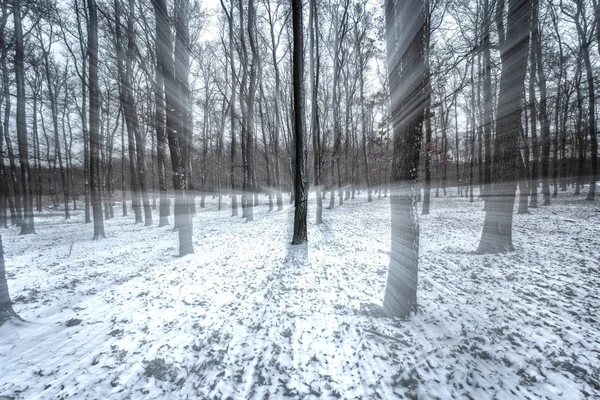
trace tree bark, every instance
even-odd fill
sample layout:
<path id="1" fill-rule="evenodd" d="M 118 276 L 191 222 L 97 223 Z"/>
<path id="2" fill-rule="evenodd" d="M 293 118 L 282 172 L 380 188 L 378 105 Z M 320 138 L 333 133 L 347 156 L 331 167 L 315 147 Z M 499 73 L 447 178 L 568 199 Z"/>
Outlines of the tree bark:
<path id="1" fill-rule="evenodd" d="M 401 1 L 385 0 L 385 9 L 387 57 L 387 67 L 390 91 L 390 111 L 394 137 L 393 146 L 391 206 L 391 246 L 390 263 L 383 305 L 383 309 L 386 314 L 404 318 L 417 311 L 417 294 L 419 243 L 419 229 L 416 198 L 420 143 L 423 128 L 424 114 L 429 98 L 426 88 L 426 76 L 424 40 L 426 27 L 424 6 L 419 0 L 405 0 Z"/>
<path id="2" fill-rule="evenodd" d="M 494 147 L 494 176 L 491 197 L 488 201 L 482 234 L 478 249 L 479 253 L 494 253 L 513 250 L 512 233 L 513 208 L 517 181 L 520 169 L 519 135 L 522 130 L 522 101 L 524 94 L 524 82 L 527 66 L 527 52 L 529 37 L 529 25 L 531 8 L 528 0 L 508 0 L 508 12 L 506 30 L 504 26 L 504 0 L 499 0 L 497 4 L 496 19 L 500 40 L 500 52 L 502 65 L 496 122 L 496 131 Z"/>
<path id="3" fill-rule="evenodd" d="M 102 200 L 100 182 L 100 160 L 99 156 L 100 146 L 99 128 L 100 120 L 100 96 L 98 70 L 98 21 L 96 0 L 88 0 L 89 19 L 88 34 L 89 81 L 89 120 L 90 172 L 91 201 L 94 225 L 94 239 L 105 238 L 102 207 Z"/>
<path id="4" fill-rule="evenodd" d="M 188 45 L 187 26 L 185 19 L 187 15 L 187 0 L 183 0 L 175 14 L 176 30 L 179 34 L 176 38 L 176 44 L 175 59 L 172 58 L 173 50 L 172 44 L 173 40 L 170 29 L 167 8 L 165 0 L 152 0 L 156 23 L 156 34 L 158 38 L 157 58 L 162 68 L 165 86 L 166 127 L 173 170 L 173 180 L 175 195 L 175 224 L 179 237 L 179 254 L 182 256 L 193 253 L 193 245 L 192 236 L 193 228 L 188 199 L 188 173 L 182 147 L 186 143 L 183 132 L 184 114 L 183 96 L 187 94 L 186 89 L 188 71 L 185 64 L 185 53 Z M 178 65 L 179 69 L 176 76 L 173 65 Z"/>
<path id="5" fill-rule="evenodd" d="M 157 57 L 157 61 L 154 86 L 155 102 L 155 123 L 157 146 L 157 163 L 159 187 L 160 194 L 159 197 L 159 227 L 168 226 L 169 224 L 170 205 L 167 188 L 166 169 L 166 143 L 165 110 L 165 101 L 164 97 L 165 93 L 164 87 L 163 60 Z M 155 52 L 160 46 L 160 37 L 156 33 L 155 38 Z"/>
<path id="6" fill-rule="evenodd" d="M 21 226 L 21 235 L 30 234 L 35 234 L 33 210 L 33 197 L 32 182 L 29 161 L 29 152 L 25 103 L 25 81 L 24 58 L 24 51 L 22 25 L 21 10 L 21 0 L 13 0 L 14 33 L 15 39 L 15 56 L 14 60 L 15 68 L 15 75 L 17 91 L 17 110 L 16 114 L 17 132 L 21 177 L 21 181 L 23 193 L 23 220 Z"/>
<path id="7" fill-rule="evenodd" d="M 294 116 L 295 154 L 295 197 L 294 230 L 292 244 L 297 245 L 307 242 L 307 211 L 308 189 L 307 152 L 307 142 L 304 131 L 304 88 L 303 83 L 304 65 L 302 0 L 292 0 L 293 45 L 293 94 Z"/>
<path id="8" fill-rule="evenodd" d="M 534 13 L 532 23 L 537 26 L 533 33 L 532 40 L 536 56 L 537 72 L 538 85 L 540 93 L 539 108 L 542 148 L 541 164 L 542 180 L 542 185 L 543 205 L 550 205 L 549 169 L 551 140 L 550 135 L 550 125 L 547 107 L 547 98 L 546 77 L 542 61 L 542 53 L 540 32 L 539 19 L 539 0 L 534 0 Z M 557 93 L 560 93 L 560 87 L 557 87 Z M 556 107 L 558 111 L 558 100 Z"/>
<path id="9" fill-rule="evenodd" d="M 0 234 L 0 326 L 4 324 L 8 320 L 12 318 L 19 318 L 12 306 L 6 277 L 6 273 L 4 256 L 4 252 L 2 240 L 2 236 Z"/>
<path id="10" fill-rule="evenodd" d="M 65 219 L 70 219 L 69 206 L 69 194 L 67 178 L 63 162 L 62 152 L 60 146 L 60 142 L 58 122 L 58 110 L 57 99 L 58 93 L 56 93 L 55 88 L 52 82 L 52 76 L 50 70 L 50 62 L 48 53 L 50 49 L 47 50 L 42 44 L 42 55 L 44 59 L 44 67 L 48 92 L 48 96 L 50 100 L 51 111 L 54 134 L 54 147 L 56 155 L 58 159 L 59 168 L 63 192 Z"/>
<path id="11" fill-rule="evenodd" d="M 315 223 L 318 225 L 322 223 L 322 198 L 320 190 L 321 186 L 321 138 L 319 114 L 318 97 L 320 66 L 319 41 L 318 28 L 318 16 L 316 0 L 309 0 L 309 41 L 311 95 L 311 130 L 313 138 L 314 166 L 314 179 L 316 202 L 316 214 Z"/>

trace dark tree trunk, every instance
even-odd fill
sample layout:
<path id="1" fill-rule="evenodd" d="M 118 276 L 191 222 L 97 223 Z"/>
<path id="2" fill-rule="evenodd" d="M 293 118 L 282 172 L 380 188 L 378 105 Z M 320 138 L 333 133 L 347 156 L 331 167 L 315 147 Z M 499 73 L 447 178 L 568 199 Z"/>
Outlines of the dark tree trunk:
<path id="1" fill-rule="evenodd" d="M 235 169 L 236 155 L 236 145 L 235 122 L 236 116 L 235 112 L 236 92 L 236 86 L 237 78 L 235 69 L 234 48 L 233 41 L 234 37 L 233 24 L 233 18 L 234 4 L 233 0 L 230 1 L 230 7 L 228 12 L 222 0 L 221 1 L 221 5 L 228 19 L 229 41 L 228 55 L 230 62 L 231 81 L 230 114 L 230 128 L 231 140 L 230 163 L 230 177 L 231 187 L 232 209 L 232 216 L 238 216 L 238 209 L 236 189 Z"/>
<path id="2" fill-rule="evenodd" d="M 155 123 L 157 146 L 157 164 L 159 188 L 159 227 L 168 226 L 169 224 L 170 205 L 168 197 L 166 173 L 166 140 L 165 117 L 164 82 L 162 60 L 157 60 L 154 86 L 155 94 Z M 160 39 L 157 34 L 155 37 L 155 49 L 158 49 L 160 45 L 159 41 Z"/>
<path id="3" fill-rule="evenodd" d="M 307 242 L 307 211 L 308 189 L 307 152 L 307 142 L 304 131 L 304 89 L 303 82 L 304 68 L 302 10 L 302 0 L 292 0 L 293 44 L 293 85 L 294 125 L 295 147 L 295 182 L 294 187 L 295 199 L 294 228 L 292 244 L 297 245 Z"/>
<path id="4" fill-rule="evenodd" d="M 253 157 L 254 149 L 255 127 L 255 98 L 257 82 L 258 52 L 255 35 L 256 11 L 254 4 L 254 0 L 248 0 L 248 19 L 247 23 L 248 35 L 248 39 L 251 54 L 249 84 L 246 100 L 247 106 L 246 149 L 247 199 L 245 213 L 247 223 L 253 221 L 253 196 L 255 192 L 254 162 Z"/>
<path id="5" fill-rule="evenodd" d="M 406 0 L 398 2 L 386 0 L 385 4 L 387 63 L 390 91 L 390 111 L 394 136 L 393 147 L 391 206 L 391 246 L 390 263 L 383 305 L 383 309 L 386 314 L 404 318 L 417 311 L 417 294 L 419 243 L 419 230 L 416 197 L 420 143 L 424 114 L 428 100 L 428 95 L 425 90 L 427 77 L 425 61 L 424 37 L 426 29 L 425 14 L 422 2 L 415 0 Z"/>
<path id="6" fill-rule="evenodd" d="M 10 187 L 8 183 L 8 178 L 5 174 L 8 200 L 11 212 L 11 223 L 14 225 L 20 225 L 22 220 L 21 196 L 17 177 L 16 164 L 9 133 L 9 125 L 11 114 L 11 100 L 9 76 L 7 61 L 8 48 L 5 39 L 5 28 L 8 17 L 8 1 L 2 2 L 2 28 L 0 32 L 1 61 L 3 74 L 3 86 L 5 107 L 4 112 L 4 120 L 2 124 L 3 137 L 6 141 L 6 148 L 9 160 L 10 170 L 10 178 L 15 196 L 10 195 Z"/>
<path id="7" fill-rule="evenodd" d="M 138 181 L 144 213 L 145 226 L 151 226 L 153 222 L 152 209 L 149 199 L 147 178 L 146 155 L 145 144 L 143 140 L 139 125 L 138 115 L 132 87 L 133 64 L 135 47 L 134 14 L 134 0 L 129 0 L 129 12 L 127 20 L 127 35 L 128 43 L 126 59 L 127 61 L 125 78 L 126 102 L 123 107 L 129 132 L 129 126 L 133 131 L 136 143 L 136 153 L 137 163 Z"/>
<path id="8" fill-rule="evenodd" d="M 51 111 L 54 134 L 54 148 L 58 161 L 63 193 L 65 219 L 70 219 L 69 206 L 69 194 L 67 177 L 63 161 L 62 152 L 60 146 L 60 142 L 58 122 L 58 110 L 57 99 L 58 93 L 55 92 L 50 71 L 50 63 L 47 50 L 42 45 L 42 53 L 44 60 L 44 67 L 48 92 L 48 96 L 50 100 Z"/>
<path id="9" fill-rule="evenodd" d="M 271 13 L 270 2 L 267 2 L 268 15 L 270 28 L 270 34 L 272 51 L 271 53 L 275 79 L 275 85 L 274 102 L 275 107 L 274 111 L 275 117 L 275 131 L 273 147 L 274 147 L 274 163 L 275 181 L 274 183 L 276 191 L 277 203 L 278 210 L 283 210 L 283 201 L 281 183 L 281 177 L 279 153 L 279 139 L 282 131 L 280 98 L 281 94 L 281 80 L 279 68 L 279 64 L 277 58 L 277 50 L 280 41 L 279 37 L 276 39 L 274 27 L 275 22 L 274 21 Z"/>
<path id="10" fill-rule="evenodd" d="M 123 50 L 121 28 L 121 18 L 120 0 L 114 0 L 115 16 L 115 41 L 117 57 L 117 69 L 120 86 L 119 91 L 119 99 L 124 115 L 126 124 L 128 140 L 128 153 L 130 172 L 132 208 L 134 212 L 135 224 L 143 222 L 141 210 L 140 191 L 138 167 L 136 164 L 136 147 L 135 138 L 136 134 L 134 130 L 138 129 L 136 122 L 137 120 L 137 113 L 132 95 L 130 98 L 130 61 L 127 57 L 127 70 L 123 63 L 126 58 Z M 126 56 L 129 57 L 129 50 Z"/>
<path id="11" fill-rule="evenodd" d="M 549 169 L 551 141 L 550 134 L 550 125 L 547 108 L 547 100 L 546 79 L 545 72 L 543 68 L 541 42 L 538 17 L 539 13 L 539 0 L 534 0 L 534 6 L 532 24 L 535 24 L 535 29 L 532 38 L 532 44 L 534 48 L 536 56 L 537 72 L 537 77 L 539 84 L 540 97 L 539 104 L 539 110 L 541 126 L 542 155 L 541 160 L 542 183 L 543 205 L 550 205 Z M 560 93 L 560 87 L 556 90 Z M 557 100 L 556 108 L 559 108 Z"/>
<path id="12" fill-rule="evenodd" d="M 535 93 L 535 89 L 534 85 L 536 72 L 536 65 L 535 50 L 533 46 L 530 46 L 529 69 L 529 81 L 528 85 L 529 89 L 529 119 L 531 134 L 531 143 L 532 157 L 530 183 L 530 195 L 529 208 L 537 208 L 538 175 L 539 151 L 539 146 L 537 136 L 537 123 Z M 537 25 L 532 25 L 532 36 L 535 35 L 534 30 L 537 29 Z M 528 142 L 523 144 L 528 147 Z M 532 11 L 535 15 L 535 10 Z"/>
<path id="13" fill-rule="evenodd" d="M 89 19 L 88 34 L 89 81 L 89 120 L 90 172 L 91 201 L 94 224 L 94 239 L 105 237 L 102 207 L 102 200 L 100 182 L 100 139 L 99 135 L 100 113 L 100 96 L 98 70 L 98 27 L 97 6 L 95 0 L 88 0 Z"/>
<path id="14" fill-rule="evenodd" d="M 5 265 L 3 244 L 1 234 L 0 237 L 0 326 L 8 320 L 12 318 L 19 318 L 13 309 L 11 301 L 7 283 Z"/>
<path id="15" fill-rule="evenodd" d="M 156 25 L 156 34 L 158 38 L 157 59 L 162 67 L 165 87 L 166 126 L 173 171 L 173 180 L 175 195 L 175 224 L 179 237 L 179 252 L 181 256 L 193 253 L 193 245 L 192 236 L 193 228 L 188 199 L 188 174 L 185 157 L 182 147 L 187 143 L 183 133 L 184 113 L 184 96 L 188 94 L 187 81 L 188 65 L 184 64 L 186 60 L 186 51 L 188 43 L 187 26 L 185 20 L 188 11 L 187 0 L 183 0 L 178 6 L 175 19 L 177 32 L 175 58 L 172 58 L 173 50 L 172 44 L 173 40 L 170 30 L 166 4 L 165 0 L 152 0 L 155 15 Z M 178 65 L 178 72 L 175 76 L 174 65 Z"/>
<path id="16" fill-rule="evenodd" d="M 321 137 L 319 116 L 318 97 L 320 66 L 319 41 L 318 28 L 318 16 L 316 0 L 309 0 L 309 39 L 310 43 L 309 47 L 310 63 L 311 101 L 311 131 L 313 136 L 314 166 L 314 179 L 316 202 L 316 224 L 322 224 L 322 197 L 320 192 L 321 188 Z"/>
<path id="17" fill-rule="evenodd" d="M 432 137 L 431 126 L 431 121 L 429 117 L 430 109 L 426 107 L 425 114 L 425 145 L 423 149 L 425 157 L 425 181 L 423 186 L 424 196 L 423 194 L 422 214 L 425 215 L 429 214 L 430 203 L 431 193 L 431 160 L 430 153 L 432 145 L 431 141 Z"/>
<path id="18" fill-rule="evenodd" d="M 492 93 L 491 72 L 490 35 L 489 28 L 491 24 L 490 17 L 490 9 L 489 0 L 484 0 L 483 14 L 485 19 L 483 23 L 483 60 L 485 72 L 483 82 L 484 130 L 484 184 L 483 192 L 484 198 L 491 186 L 492 176 Z"/>
<path id="19" fill-rule="evenodd" d="M 593 201 L 595 198 L 595 192 L 597 176 L 597 160 L 598 148 L 596 128 L 595 100 L 594 79 L 589 51 L 589 42 L 586 42 L 582 47 L 583 58 L 586 71 L 588 94 L 588 119 L 587 128 L 590 139 L 591 160 L 590 185 L 586 200 Z M 582 7 L 583 0 L 578 0 L 578 7 Z M 600 29 L 600 27 L 596 27 L 596 29 Z"/>
<path id="20" fill-rule="evenodd" d="M 35 233 L 33 210 L 33 197 L 32 182 L 29 161 L 29 151 L 27 129 L 26 113 L 24 55 L 23 34 L 22 30 L 21 9 L 21 0 L 13 0 L 14 33 L 15 39 L 15 54 L 14 58 L 17 93 L 17 106 L 16 119 L 18 144 L 21 176 L 21 181 L 23 192 L 23 220 L 21 226 L 21 235 Z"/>
<path id="21" fill-rule="evenodd" d="M 333 129 L 334 141 L 331 159 L 330 183 L 331 187 L 329 209 L 335 208 L 335 172 L 337 164 L 338 175 L 339 205 L 343 204 L 343 198 L 341 192 L 341 179 L 340 154 L 342 131 L 341 133 L 340 113 L 339 109 L 340 105 L 339 92 L 339 77 L 343 66 L 344 50 L 344 39 L 347 32 L 347 23 L 349 2 L 346 0 L 343 5 L 343 14 L 339 23 L 335 24 L 335 38 L 333 58 L 333 79 L 332 83 L 333 89 L 332 99 L 333 115 Z"/>
<path id="22" fill-rule="evenodd" d="M 527 52 L 529 37 L 529 25 L 531 8 L 528 0 L 508 0 L 508 13 L 506 30 L 504 26 L 504 0 L 499 0 L 497 4 L 496 19 L 500 40 L 500 50 L 502 65 L 496 122 L 496 131 L 494 147 L 494 176 L 491 197 L 488 201 L 482 234 L 478 249 L 482 253 L 494 253 L 513 250 L 512 233 L 513 208 L 517 181 L 520 169 L 519 135 L 522 130 L 522 105 L 524 82 L 527 66 Z"/>

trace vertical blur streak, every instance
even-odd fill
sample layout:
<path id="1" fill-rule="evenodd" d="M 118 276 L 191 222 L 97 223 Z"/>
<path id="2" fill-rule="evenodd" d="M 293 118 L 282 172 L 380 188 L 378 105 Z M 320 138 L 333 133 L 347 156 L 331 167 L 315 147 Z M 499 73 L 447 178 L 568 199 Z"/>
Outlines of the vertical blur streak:
<path id="1" fill-rule="evenodd" d="M 33 210 L 33 196 L 31 176 L 29 162 L 29 152 L 25 103 L 26 103 L 25 94 L 24 45 L 23 38 L 21 11 L 21 0 L 13 0 L 14 31 L 15 43 L 15 53 L 14 57 L 15 71 L 15 77 L 17 92 L 17 104 L 16 117 L 17 133 L 19 156 L 21 176 L 23 188 L 23 218 L 20 235 L 35 233 Z"/>
<path id="2" fill-rule="evenodd" d="M 98 79 L 98 29 L 97 6 L 95 0 L 88 0 L 89 19 L 88 34 L 89 81 L 89 125 L 90 167 L 89 171 L 90 175 L 91 197 L 92 208 L 94 224 L 94 239 L 105 237 L 100 186 L 100 160 L 99 156 L 100 146 L 99 134 L 100 114 L 100 93 Z"/>
<path id="3" fill-rule="evenodd" d="M 425 11 L 421 0 L 385 0 L 387 63 L 390 92 L 390 112 L 394 138 L 393 151 L 391 203 L 391 256 L 383 307 L 384 312 L 388 315 L 404 318 L 417 309 L 417 299 L 416 295 L 418 272 L 419 238 L 419 229 L 416 205 L 416 186 L 418 167 L 420 142 L 423 128 L 424 114 L 428 99 L 424 49 L 425 28 Z"/>
<path id="4" fill-rule="evenodd" d="M 292 7 L 293 35 L 293 91 L 294 113 L 295 159 L 295 198 L 294 231 L 292 244 L 298 245 L 307 242 L 307 210 L 308 188 L 307 151 L 307 142 L 304 131 L 304 89 L 303 85 L 304 65 L 304 61 L 302 15 L 302 0 L 292 0 Z"/>
<path id="5" fill-rule="evenodd" d="M 0 234 L 0 326 L 8 319 L 16 315 L 13 309 L 8 289 L 5 267 L 3 245 L 2 238 Z"/>
<path id="6" fill-rule="evenodd" d="M 504 24 L 505 2 L 501 0 L 496 4 L 496 24 L 498 28 L 502 66 L 496 120 L 496 133 L 494 142 L 493 173 L 492 190 L 486 204 L 486 212 L 483 230 L 478 250 L 481 253 L 495 253 L 513 250 L 512 232 L 513 209 L 516 190 L 516 182 L 524 165 L 518 145 L 522 129 L 522 102 L 524 98 L 524 83 L 527 66 L 527 54 L 529 39 L 529 27 L 532 8 L 530 0 L 508 0 L 508 11 L 505 28 Z"/>
<path id="7" fill-rule="evenodd" d="M 182 147 L 187 143 L 185 135 L 186 131 L 182 125 L 190 121 L 184 105 L 190 103 L 183 101 L 189 99 L 188 80 L 189 67 L 188 38 L 186 17 L 188 9 L 186 0 L 176 6 L 176 49 L 173 53 L 173 38 L 171 33 L 165 0 L 152 0 L 155 15 L 157 42 L 157 62 L 161 67 L 164 89 L 166 116 L 166 130 L 171 158 L 173 173 L 173 183 L 175 195 L 175 227 L 179 235 L 179 248 L 180 256 L 193 253 L 193 247 L 192 236 L 193 228 L 188 199 L 188 172 L 186 160 L 187 152 L 182 151 Z"/>

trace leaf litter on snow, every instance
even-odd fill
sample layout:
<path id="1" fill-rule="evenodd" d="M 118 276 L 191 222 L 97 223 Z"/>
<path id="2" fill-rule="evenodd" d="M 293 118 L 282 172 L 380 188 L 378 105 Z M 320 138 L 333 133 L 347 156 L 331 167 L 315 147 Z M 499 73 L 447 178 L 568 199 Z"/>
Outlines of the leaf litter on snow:
<path id="1" fill-rule="evenodd" d="M 27 322 L 11 323 L 0 327 L 0 395 L 19 398 L 42 397 L 120 398 L 143 397 L 245 398 L 286 397 L 317 398 L 583 398 L 600 396 L 600 325 L 596 314 L 600 306 L 599 284 L 600 228 L 595 205 L 562 194 L 551 206 L 533 210 L 531 215 L 515 215 L 513 235 L 517 252 L 495 255 L 475 255 L 484 215 L 481 200 L 473 203 L 455 196 L 432 199 L 431 214 L 421 217 L 421 250 L 419 278 L 419 313 L 404 321 L 382 317 L 381 306 L 386 280 L 390 243 L 389 200 L 383 199 L 367 203 L 365 192 L 333 210 L 324 210 L 324 224 L 314 225 L 314 198 L 309 207 L 309 245 L 290 246 L 293 209 L 269 213 L 264 205 L 256 208 L 252 224 L 231 216 L 227 206 L 218 212 L 215 199 L 194 218 L 195 254 L 176 259 L 177 238 L 170 228 L 143 227 L 122 216 L 106 222 L 107 240 L 91 241 L 91 226 L 83 224 L 83 216 L 74 211 L 72 223 L 64 224 L 59 216 L 37 216 L 38 235 L 34 241 L 19 236 L 14 228 L 3 233 L 9 283 L 15 309 Z"/>

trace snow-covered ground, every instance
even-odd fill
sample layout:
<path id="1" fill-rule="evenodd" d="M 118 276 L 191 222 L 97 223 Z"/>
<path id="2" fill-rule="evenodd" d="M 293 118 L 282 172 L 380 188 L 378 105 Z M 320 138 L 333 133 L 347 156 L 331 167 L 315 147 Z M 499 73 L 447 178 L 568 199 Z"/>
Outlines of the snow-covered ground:
<path id="1" fill-rule="evenodd" d="M 231 216 L 229 208 L 219 211 L 211 198 L 194 219 L 195 254 L 177 259 L 177 235 L 168 228 L 134 226 L 131 216 L 106 221 L 107 240 L 92 241 L 92 225 L 85 225 L 79 211 L 66 223 L 59 212 L 36 217 L 37 236 L 19 237 L 17 229 L 3 230 L 9 288 L 17 311 L 27 322 L 6 324 L 0 328 L 0 396 L 11 398 L 280 398 L 286 396 L 308 398 L 520 398 L 579 399 L 600 397 L 600 208 L 578 196 L 561 193 L 550 207 L 540 207 L 528 215 L 515 215 L 514 242 L 518 251 L 500 255 L 475 255 L 483 221 L 482 201 L 468 202 L 452 189 L 446 197 L 432 198 L 431 214 L 421 217 L 421 254 L 418 298 L 421 312 L 406 322 L 382 317 L 377 314 L 383 298 L 390 248 L 389 200 L 383 199 L 367 203 L 365 192 L 333 210 L 324 210 L 324 225 L 314 225 L 314 198 L 310 204 L 308 246 L 290 246 L 293 208 L 269 212 L 262 196 L 252 224 Z"/>

